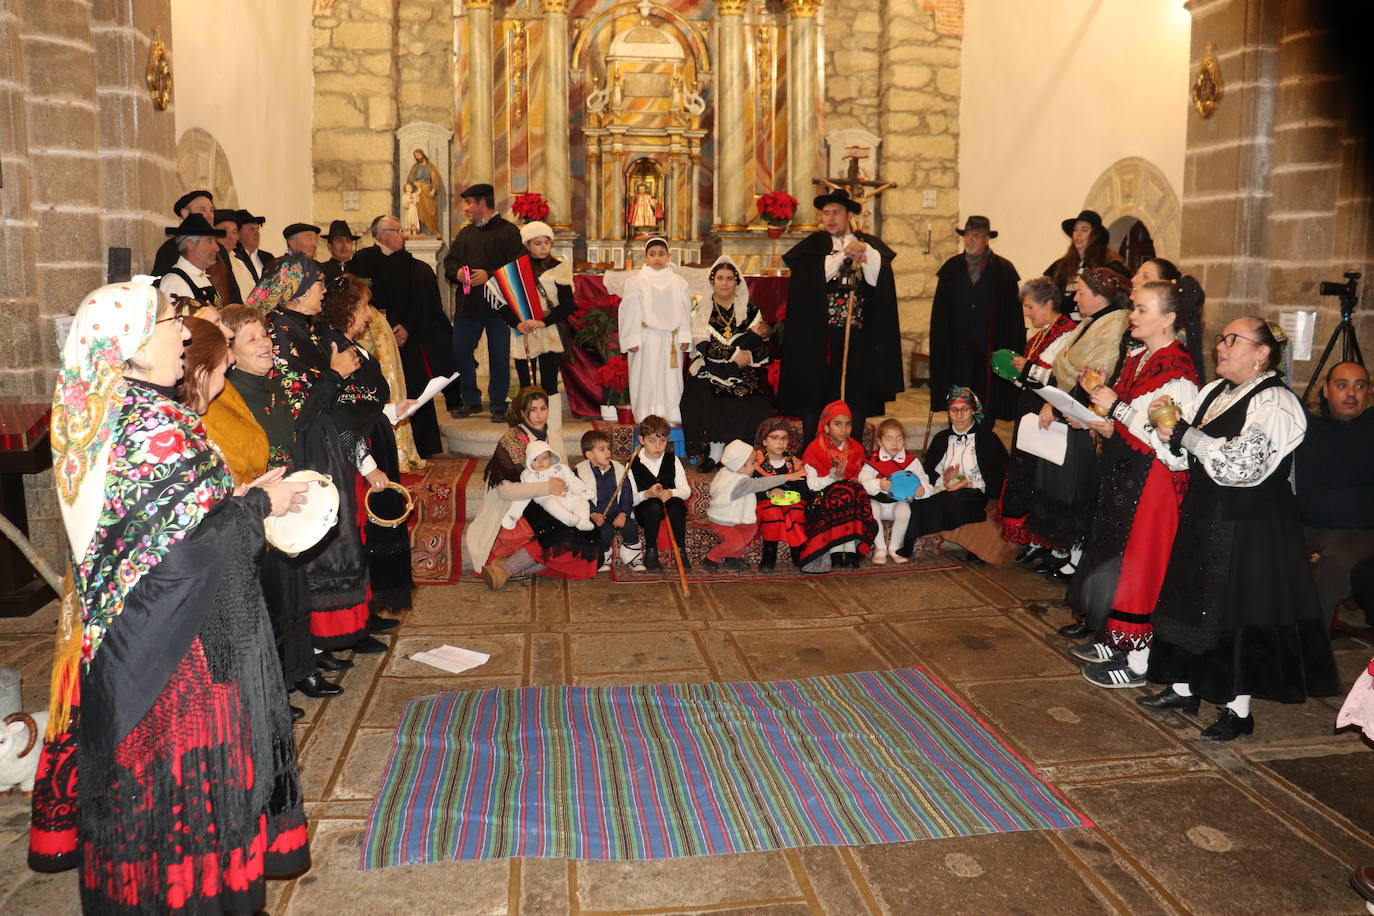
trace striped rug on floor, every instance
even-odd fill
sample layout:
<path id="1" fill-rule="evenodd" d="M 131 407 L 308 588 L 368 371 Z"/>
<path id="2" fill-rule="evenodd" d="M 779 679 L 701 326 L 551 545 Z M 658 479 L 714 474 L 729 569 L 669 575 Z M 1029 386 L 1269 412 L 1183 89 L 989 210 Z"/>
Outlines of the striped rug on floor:
<path id="1" fill-rule="evenodd" d="M 534 856 L 576 859 L 629 860 L 744 852 L 814 845 L 858 845 L 1083 825 L 1087 822 L 940 684 L 922 670 L 913 668 L 787 681 L 604 687 L 545 687 L 444 693 L 412 700 L 404 710 L 384 781 L 369 820 L 361 858 L 363 869 L 441 861 Z"/>

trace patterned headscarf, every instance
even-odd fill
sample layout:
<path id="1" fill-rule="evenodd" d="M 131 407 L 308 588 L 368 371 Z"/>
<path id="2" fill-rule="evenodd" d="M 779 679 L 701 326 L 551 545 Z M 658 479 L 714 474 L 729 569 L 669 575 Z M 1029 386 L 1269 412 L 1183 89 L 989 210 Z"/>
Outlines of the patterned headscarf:
<path id="1" fill-rule="evenodd" d="M 112 443 L 126 389 L 122 368 L 151 338 L 162 297 L 150 277 L 139 276 L 126 283 L 104 286 L 92 292 L 78 309 L 64 345 L 52 407 L 51 434 L 54 473 L 64 525 L 75 564 L 79 565 L 88 552 L 104 498 L 106 473 L 109 466 Z"/>
<path id="2" fill-rule="evenodd" d="M 1115 270 L 1105 267 L 1088 268 L 1082 272 L 1081 279 L 1095 294 L 1104 298 L 1110 303 L 1120 305 L 1131 292 L 1130 279 Z"/>
<path id="3" fill-rule="evenodd" d="M 261 279 L 246 298 L 245 304 L 256 307 L 263 312 L 269 312 L 282 306 L 289 301 L 302 297 L 314 283 L 322 279 L 318 263 L 304 255 L 294 253 L 279 258 L 264 273 Z"/>
<path id="4" fill-rule="evenodd" d="M 982 404 L 976 393 L 970 388 L 962 386 L 951 386 L 947 394 L 946 409 L 957 401 L 963 401 L 972 407 L 975 425 L 982 425 L 984 418 L 984 414 Z"/>
<path id="5" fill-rule="evenodd" d="M 822 475 L 830 474 L 832 463 L 837 459 L 843 462 L 843 476 L 847 479 L 853 479 L 858 473 L 866 457 L 861 443 L 851 436 L 841 447 L 836 447 L 826 432 L 828 426 L 833 419 L 840 416 L 854 417 L 851 409 L 844 401 L 834 401 L 824 407 L 819 420 L 816 437 L 807 447 L 802 456 L 804 461 Z"/>
<path id="6" fill-rule="evenodd" d="M 763 420 L 758 427 L 754 437 L 754 446 L 761 452 L 766 453 L 766 438 L 773 433 L 780 430 L 788 432 L 789 436 L 787 451 L 793 455 L 799 455 L 802 449 L 802 444 L 791 423 L 786 417 L 774 416 Z"/>

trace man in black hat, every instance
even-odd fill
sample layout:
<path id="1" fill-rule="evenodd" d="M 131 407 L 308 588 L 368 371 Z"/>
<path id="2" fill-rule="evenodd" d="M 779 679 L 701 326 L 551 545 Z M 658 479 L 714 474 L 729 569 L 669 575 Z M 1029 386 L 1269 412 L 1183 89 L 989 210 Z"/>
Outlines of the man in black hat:
<path id="1" fill-rule="evenodd" d="M 299 253 L 313 260 L 319 245 L 320 226 L 297 222 L 289 225 L 283 230 L 283 236 L 289 253 Z"/>
<path id="2" fill-rule="evenodd" d="M 437 279 L 432 268 L 406 250 L 400 222 L 394 216 L 384 215 L 373 220 L 370 230 L 376 244 L 359 250 L 344 267 L 344 271 L 371 282 L 372 305 L 384 314 L 396 337 L 406 384 L 406 397 L 415 397 L 422 393 L 431 378 L 452 373 L 452 327 L 444 313 Z M 418 453 L 424 457 L 445 452 L 433 404 L 431 400 L 411 417 L 412 430 Z"/>
<path id="3" fill-rule="evenodd" d="M 197 213 L 203 216 L 207 222 L 213 222 L 215 210 L 212 193 L 207 190 L 199 189 L 187 192 L 174 202 L 173 211 L 179 220 L 183 220 L 192 213 Z M 168 238 L 157 251 L 151 273 L 157 277 L 166 274 L 176 262 L 178 258 L 177 246 L 174 238 Z"/>
<path id="4" fill-rule="evenodd" d="M 160 278 L 156 285 L 168 294 L 192 298 L 205 305 L 218 307 L 224 304 L 207 271 L 217 260 L 220 247 L 218 239 L 224 236 L 224 230 L 214 228 L 202 213 L 191 213 L 177 227 L 167 227 L 165 231 L 178 254 L 178 259 Z"/>
<path id="5" fill-rule="evenodd" d="M 854 281 L 848 364 L 844 397 L 851 410 L 855 438 L 862 438 L 865 418 L 883 414 L 886 404 L 904 389 L 897 303 L 891 263 L 896 254 L 876 236 L 854 230 L 850 219 L 862 209 L 842 188 L 814 198 L 821 228 L 802 240 L 782 257 L 791 271 L 778 396 L 780 412 L 803 418 L 805 438 L 814 437 L 823 406 L 840 397 L 840 377 L 844 361 L 846 309 L 850 294 L 844 283 L 847 276 Z"/>
<path id="6" fill-rule="evenodd" d="M 332 220 L 328 232 L 324 237 L 331 258 L 319 263 L 327 283 L 332 281 L 344 273 L 348 262 L 354 256 L 355 244 L 361 236 L 352 234 L 348 223 L 341 219 Z"/>
<path id="7" fill-rule="evenodd" d="M 1061 220 L 1061 228 L 1071 242 L 1065 254 L 1046 269 L 1044 275 L 1050 277 L 1062 291 L 1060 311 L 1064 314 L 1073 314 L 1075 310 L 1074 299 L 1079 277 L 1084 270 L 1097 267 L 1108 267 L 1125 276 L 1130 277 L 1132 272 L 1109 247 L 1110 233 L 1104 225 L 1100 214 L 1092 210 L 1082 210 L 1077 216 Z"/>
<path id="8" fill-rule="evenodd" d="M 252 215 L 250 211 L 244 209 L 238 211 L 240 222 L 239 244 L 234 251 L 235 258 L 245 264 L 255 284 L 275 260 L 275 256 L 260 248 L 261 227 L 266 222 L 265 217 Z"/>
<path id="9" fill-rule="evenodd" d="M 443 262 L 444 276 L 457 287 L 453 340 L 454 361 L 460 374 L 457 387 L 461 403 L 451 402 L 450 415 L 465 418 L 481 411 L 481 393 L 477 383 L 475 350 L 484 332 L 487 337 L 489 382 L 488 395 L 492 422 L 504 423 L 510 379 L 510 327 L 488 305 L 482 289 L 493 271 L 525 253 L 518 228 L 495 211 L 493 186 L 478 183 L 461 192 L 465 215 L 471 220 L 456 235 Z"/>
<path id="10" fill-rule="evenodd" d="M 225 232 L 219 241 L 224 257 L 224 262 L 230 267 L 226 279 L 227 294 L 222 297 L 225 304 L 243 304 L 244 287 L 239 280 L 247 281 L 251 278 L 241 264 L 231 255 L 237 246 L 240 227 L 239 210 L 216 209 L 214 213 L 214 227 Z M 249 284 L 246 290 L 251 291 L 253 285 Z"/>
<path id="11" fill-rule="evenodd" d="M 979 396 L 989 420 L 1015 419 L 1016 388 L 991 372 L 990 357 L 993 350 L 1008 349 L 1020 353 L 1026 344 L 1025 325 L 1018 298 L 1019 275 L 1011 262 L 992 252 L 988 242 L 999 235 L 986 216 L 970 215 L 963 229 L 954 230 L 963 238 L 964 251 L 946 261 L 939 270 L 930 321 L 930 389 L 933 403 L 942 403 L 951 385 L 966 386 Z"/>

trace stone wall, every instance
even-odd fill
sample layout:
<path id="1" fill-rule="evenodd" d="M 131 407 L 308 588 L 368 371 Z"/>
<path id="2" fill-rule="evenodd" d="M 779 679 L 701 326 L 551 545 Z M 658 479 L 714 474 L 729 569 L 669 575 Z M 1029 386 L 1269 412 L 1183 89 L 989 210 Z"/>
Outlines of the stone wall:
<path id="1" fill-rule="evenodd" d="M 929 314 L 937 267 L 960 248 L 952 229 L 959 216 L 958 155 L 962 3 L 944 0 L 942 8 L 915 0 L 830 0 L 825 5 L 826 93 L 823 132 L 851 127 L 869 130 L 883 139 L 879 155 L 879 178 L 899 183 L 880 197 L 881 236 L 898 254 L 895 271 L 905 349 L 924 349 L 928 334 Z M 926 206 L 923 190 L 935 191 L 933 206 Z M 941 29 L 936 31 L 938 9 Z"/>
<path id="2" fill-rule="evenodd" d="M 162 241 L 165 208 L 175 196 L 172 113 L 154 111 L 143 80 L 153 31 L 156 26 L 170 46 L 169 0 L 10 0 L 0 8 L 0 217 L 0 306 L 6 318 L 0 328 L 0 394 L 43 400 L 51 396 L 57 360 L 56 317 L 73 314 L 83 295 L 105 282 L 108 248 L 132 248 L 135 266 Z M 59 567 L 62 539 L 49 473 L 26 480 L 31 532 L 36 547 Z"/>
<path id="3" fill-rule="evenodd" d="M 1208 295 L 1206 322 L 1209 336 L 1240 314 L 1253 313 L 1276 319 L 1285 308 L 1319 309 L 1314 355 L 1318 357 L 1340 314 L 1336 300 L 1316 294 L 1321 280 L 1339 280 L 1346 269 L 1368 272 L 1374 261 L 1367 141 L 1353 120 L 1354 95 L 1326 49 L 1330 35 L 1310 0 L 1195 0 L 1187 5 L 1193 16 L 1191 72 L 1195 78 L 1209 42 L 1214 44 L 1226 92 L 1211 119 L 1190 115 L 1183 201 L 1182 267 L 1198 275 Z M 1356 313 L 1357 333 L 1368 348 L 1374 319 L 1365 309 Z M 1293 382 L 1301 388 L 1315 364 L 1315 360 L 1295 364 Z"/>
<path id="4" fill-rule="evenodd" d="M 315 16 L 313 27 L 315 90 L 314 124 L 315 220 L 330 220 L 341 215 L 360 231 L 378 214 L 398 211 L 395 128 L 415 120 L 451 124 L 453 107 L 453 41 L 452 4 L 432 0 L 336 0 L 325 13 Z M 344 211 L 345 191 L 358 191 L 359 210 Z"/>

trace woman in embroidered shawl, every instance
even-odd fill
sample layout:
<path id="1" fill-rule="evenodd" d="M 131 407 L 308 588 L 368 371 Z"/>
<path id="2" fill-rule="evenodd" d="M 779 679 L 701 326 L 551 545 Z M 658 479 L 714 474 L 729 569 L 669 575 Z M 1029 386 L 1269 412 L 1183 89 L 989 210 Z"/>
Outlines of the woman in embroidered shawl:
<path id="1" fill-rule="evenodd" d="M 525 467 L 525 448 L 533 441 L 543 441 L 562 454 L 561 424 L 549 412 L 549 396 L 540 388 L 532 386 L 521 389 L 510 405 L 507 417 L 511 428 L 500 438 L 484 475 L 487 489 L 476 517 L 463 535 L 471 567 L 481 571 L 486 584 L 493 590 L 501 588 L 510 577 L 537 574 L 574 580 L 595 577 L 601 557 L 597 532 L 581 532 L 556 520 L 534 500 L 541 495 L 564 495 L 566 485 L 560 480 L 521 482 L 521 474 Z M 530 500 L 522 516 L 513 529 L 502 528 L 501 519 L 516 500 Z"/>
<path id="2" fill-rule="evenodd" d="M 73 563 L 54 658 L 51 714 L 34 800 L 29 864 L 48 871 L 79 865 L 83 913 L 258 912 L 265 904 L 264 877 L 299 873 L 310 864 L 288 707 L 252 557 L 262 548 L 264 517 L 288 511 L 304 487 L 269 476 L 236 490 L 225 465 L 207 442 L 200 419 L 171 396 L 182 369 L 183 324 L 159 292 L 140 279 L 97 289 L 80 306 L 63 350 L 52 420 L 55 477 Z"/>
<path id="3" fill-rule="evenodd" d="M 328 286 L 319 334 L 322 345 L 342 351 L 352 348 L 360 360 L 360 367 L 348 377 L 332 411 L 342 438 L 345 454 L 351 458 L 367 485 L 373 511 L 383 518 L 397 518 L 404 511 L 405 499 L 387 485 L 399 479 L 400 471 L 393 427 L 382 410 L 392 401 L 391 389 L 376 357 L 357 342 L 373 314 L 369 287 L 352 274 L 343 274 Z M 413 588 L 408 530 L 405 526 L 385 527 L 368 519 L 364 532 L 373 610 L 409 610 Z M 404 412 L 413 402 L 403 398 L 395 406 L 397 415 Z"/>
<path id="4" fill-rule="evenodd" d="M 692 346 L 681 406 L 686 449 L 700 472 L 714 471 L 726 442 L 734 440 L 751 441 L 760 423 L 773 414 L 763 367 L 770 361 L 766 336 L 771 332 L 757 305 L 752 303 L 740 269 L 723 255 L 710 267 L 711 297 L 693 305 L 691 326 Z"/>
<path id="5" fill-rule="evenodd" d="M 1066 600 L 1089 633 L 1100 634 L 1096 641 L 1073 649 L 1073 655 L 1091 663 L 1083 669 L 1084 678 L 1101 687 L 1143 687 L 1153 629 L 1150 624 L 1177 525 L 1179 504 L 1188 484 L 1187 461 L 1149 440 L 1148 404 L 1165 395 L 1177 403 L 1194 400 L 1198 388 L 1203 291 L 1192 277 L 1183 277 L 1178 284 L 1152 283 L 1132 293 L 1131 336 L 1145 345 L 1128 355 L 1116 380 L 1089 393 L 1094 404 L 1107 412 L 1107 418 L 1091 425 L 1103 439 L 1099 459 L 1099 488 L 1094 517 L 1078 573 L 1071 584 Z M 1187 347 L 1178 338 L 1179 332 L 1186 334 Z"/>
<path id="6" fill-rule="evenodd" d="M 315 648 L 327 652 L 344 649 L 367 653 L 382 653 L 387 646 L 369 635 L 369 628 L 390 622 L 370 615 L 367 567 L 359 518 L 362 493 L 356 485 L 355 467 L 344 454 L 332 412 L 348 378 L 360 365 L 359 355 L 350 348 L 321 345 L 313 321 L 321 310 L 325 286 L 317 264 L 305 256 L 292 254 L 278 259 L 263 275 L 245 303 L 264 312 L 273 347 L 273 368 L 269 374 L 284 386 L 286 400 L 295 419 L 296 444 L 295 465 L 329 475 L 336 483 L 340 494 L 339 522 L 315 547 L 305 553 L 312 636 Z"/>
<path id="7" fill-rule="evenodd" d="M 801 456 L 807 468 L 807 486 L 815 494 L 807 509 L 807 539 L 800 552 L 801 569 L 808 573 L 824 573 L 833 568 L 857 568 L 861 557 L 871 550 L 877 527 L 868 495 L 857 479 L 866 457 L 862 445 L 851 437 L 852 413 L 846 402 L 834 401 L 822 410 L 816 437 Z"/>

